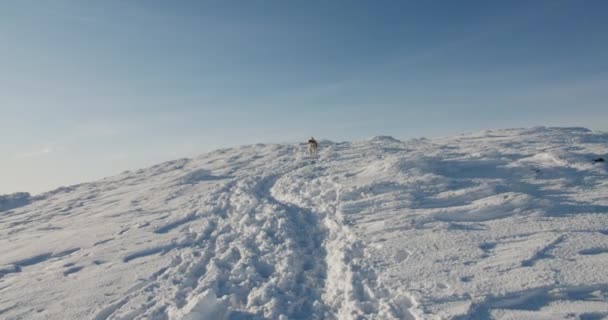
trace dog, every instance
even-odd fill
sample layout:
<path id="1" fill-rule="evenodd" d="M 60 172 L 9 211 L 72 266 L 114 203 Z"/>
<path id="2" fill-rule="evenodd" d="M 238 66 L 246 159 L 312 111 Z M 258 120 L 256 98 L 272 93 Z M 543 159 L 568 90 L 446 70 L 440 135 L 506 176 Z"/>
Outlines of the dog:
<path id="1" fill-rule="evenodd" d="M 315 156 L 317 155 L 318 145 L 317 141 L 313 138 L 315 137 L 311 137 L 308 142 L 308 151 L 310 156 Z"/>

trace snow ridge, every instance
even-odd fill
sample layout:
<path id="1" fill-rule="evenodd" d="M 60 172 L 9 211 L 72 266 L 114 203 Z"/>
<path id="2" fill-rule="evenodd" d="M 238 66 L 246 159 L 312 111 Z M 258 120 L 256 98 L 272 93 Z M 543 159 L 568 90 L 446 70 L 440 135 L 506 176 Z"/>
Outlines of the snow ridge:
<path id="1" fill-rule="evenodd" d="M 599 319 L 608 315 L 608 199 L 608 167 L 591 159 L 608 155 L 608 134 L 577 128 L 542 128 L 498 130 L 443 138 L 400 140 L 382 136 L 363 141 L 337 143 L 322 141 L 319 157 L 308 158 L 305 145 L 262 144 L 219 150 L 191 159 L 180 159 L 89 183 L 57 189 L 13 206 L 0 214 L 0 319 L 171 319 L 407 319 Z"/>

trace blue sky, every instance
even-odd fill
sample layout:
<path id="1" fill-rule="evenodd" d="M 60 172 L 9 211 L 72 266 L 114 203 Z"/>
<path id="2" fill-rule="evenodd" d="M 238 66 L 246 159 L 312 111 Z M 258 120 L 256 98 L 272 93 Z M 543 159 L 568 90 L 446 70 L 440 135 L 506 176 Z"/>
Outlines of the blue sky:
<path id="1" fill-rule="evenodd" d="M 382 134 L 401 138 L 448 135 L 485 129 L 541 125 L 554 126 L 581 126 L 607 131 L 608 107 L 608 1 L 243 1 L 50 1 L 12 0 L 0 2 L 0 184 L 0 193 L 23 191 L 40 192 L 62 185 L 86 181 L 171 159 L 191 156 L 218 148 L 252 143 L 305 141 L 310 135 L 333 140 L 355 140 Z"/>

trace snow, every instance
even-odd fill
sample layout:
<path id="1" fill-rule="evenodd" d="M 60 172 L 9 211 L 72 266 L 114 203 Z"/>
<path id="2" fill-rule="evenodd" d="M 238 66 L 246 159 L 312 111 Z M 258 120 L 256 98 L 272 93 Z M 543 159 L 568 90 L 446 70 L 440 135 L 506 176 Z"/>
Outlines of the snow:
<path id="1" fill-rule="evenodd" d="M 0 195 L 0 212 L 5 211 L 29 204 L 31 197 L 30 193 L 22 192 L 6 195 Z"/>
<path id="2" fill-rule="evenodd" d="M 35 197 L 9 196 L 0 197 L 0 317 L 4 319 L 528 319 L 608 319 L 608 165 L 592 161 L 608 154 L 608 134 L 579 128 L 539 128 L 498 130 L 440 138 L 400 140 L 382 136 L 356 142 L 321 142 L 319 158 L 308 158 L 305 144 L 282 145 L 262 144 L 219 150 L 191 159 L 180 159 L 86 184 L 64 187 Z"/>

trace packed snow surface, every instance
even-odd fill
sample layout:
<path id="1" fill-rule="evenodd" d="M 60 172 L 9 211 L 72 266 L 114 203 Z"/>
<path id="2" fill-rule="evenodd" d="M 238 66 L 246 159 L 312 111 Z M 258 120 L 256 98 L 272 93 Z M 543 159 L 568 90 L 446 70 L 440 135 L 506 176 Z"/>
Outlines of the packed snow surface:
<path id="1" fill-rule="evenodd" d="M 89 183 L 63 188 L 31 198 L 23 194 L 4 198 L 0 218 L 0 319 L 501 319 L 599 319 L 608 318 L 608 166 L 592 160 L 608 155 L 608 134 L 577 128 L 535 128 L 491 131 L 445 138 L 400 140 L 384 136 L 351 143 L 321 142 L 319 158 L 308 158 L 305 145 L 255 145 L 215 151 L 193 159 L 181 159 Z"/>

